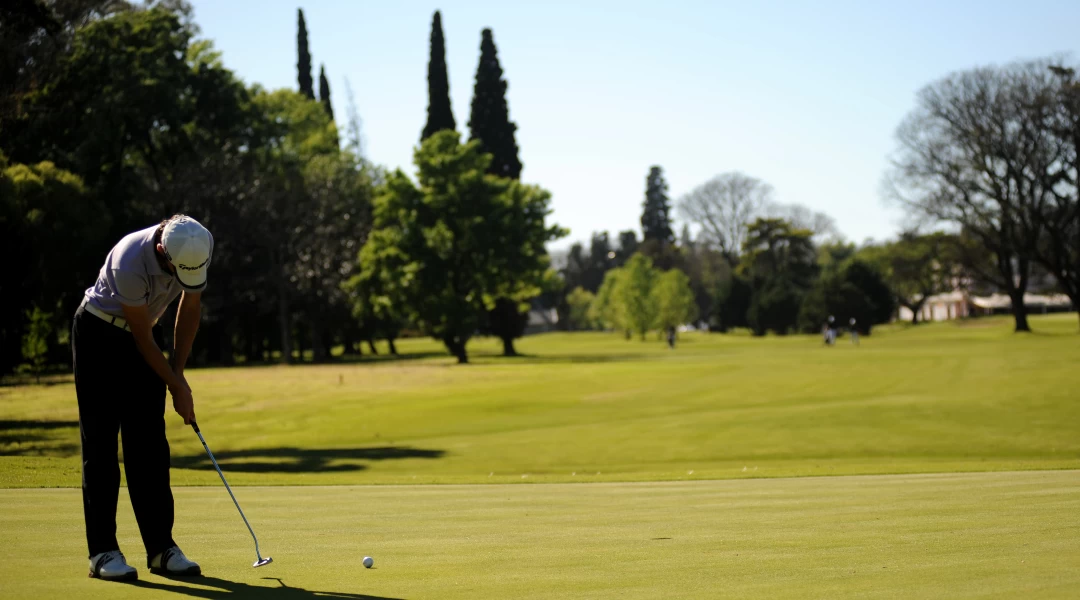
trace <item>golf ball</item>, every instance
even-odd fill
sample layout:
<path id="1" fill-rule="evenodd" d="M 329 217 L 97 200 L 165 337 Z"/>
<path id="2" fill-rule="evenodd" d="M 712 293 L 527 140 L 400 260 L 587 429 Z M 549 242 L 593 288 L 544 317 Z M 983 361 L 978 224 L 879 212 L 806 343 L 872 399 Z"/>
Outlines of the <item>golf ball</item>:
<path id="1" fill-rule="evenodd" d="M 364 567 L 367 568 L 371 568 L 373 565 L 373 559 L 370 557 L 364 557 L 363 562 Z"/>

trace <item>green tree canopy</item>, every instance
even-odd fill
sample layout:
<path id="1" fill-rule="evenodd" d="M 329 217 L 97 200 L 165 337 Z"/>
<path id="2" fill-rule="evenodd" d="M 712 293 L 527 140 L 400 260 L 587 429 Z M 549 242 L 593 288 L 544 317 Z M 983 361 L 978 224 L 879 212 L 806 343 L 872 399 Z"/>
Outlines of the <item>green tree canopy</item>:
<path id="1" fill-rule="evenodd" d="M 643 340 L 650 329 L 655 326 L 657 315 L 657 309 L 656 298 L 652 292 L 658 277 L 658 273 L 649 258 L 641 254 L 635 254 L 623 268 L 624 276 L 620 283 L 616 297 L 617 301 L 621 303 L 625 317 L 625 325 L 632 331 L 638 333 Z"/>
<path id="2" fill-rule="evenodd" d="M 441 130 L 456 130 L 456 122 L 451 107 L 447 69 L 445 58 L 445 42 L 441 22 L 441 14 L 436 10 L 433 16 L 430 38 L 430 56 L 428 66 L 428 94 L 429 100 L 427 121 L 421 135 L 421 141 L 425 140 Z"/>
<path id="3" fill-rule="evenodd" d="M 329 82 L 325 73 L 325 66 L 321 64 L 320 71 L 319 100 L 328 114 L 330 120 L 334 122 L 334 114 L 332 106 Z"/>
<path id="4" fill-rule="evenodd" d="M 620 289 L 626 272 L 619 267 L 606 272 L 602 283 L 589 309 L 589 316 L 590 320 L 600 325 L 601 328 L 627 332 L 628 337 L 630 334 L 630 327 L 625 311 L 625 307 L 621 301 L 621 293 Z"/>
<path id="5" fill-rule="evenodd" d="M 404 301 L 411 319 L 427 333 L 443 342 L 460 362 L 467 362 L 466 344 L 480 324 L 480 315 L 493 307 L 496 298 L 508 298 L 522 302 L 540 293 L 548 262 L 542 244 L 563 234 L 559 227 L 545 225 L 550 195 L 540 188 L 486 175 L 490 156 L 480 151 L 479 143 L 460 144 L 457 132 L 443 131 L 427 139 L 416 152 L 417 185 L 400 171 L 391 175 L 375 203 L 373 230 L 360 255 L 361 278 L 374 278 L 379 270 L 390 274 L 382 279 L 395 282 L 392 298 Z"/>
<path id="6" fill-rule="evenodd" d="M 779 334 L 786 334 L 796 327 L 803 295 L 813 287 L 818 274 L 817 258 L 810 231 L 796 228 L 783 219 L 759 218 L 749 226 L 738 275 L 746 278 L 752 291 L 746 320 L 756 335 L 763 335 L 770 329 Z"/>
<path id="7" fill-rule="evenodd" d="M 698 315 L 694 292 L 691 286 L 690 277 L 678 269 L 671 269 L 659 275 L 653 288 L 653 302 L 656 307 L 656 327 L 663 330 L 690 323 L 696 319 Z"/>
<path id="8" fill-rule="evenodd" d="M 829 316 L 834 317 L 837 326 L 848 328 L 851 318 L 856 319 L 855 330 L 869 336 L 874 325 L 888 322 L 892 317 L 896 307 L 894 293 L 888 286 L 883 277 L 873 265 L 854 257 L 838 268 L 826 270 L 811 290 L 804 295 L 799 312 L 799 328 L 806 332 L 819 331 Z"/>
<path id="9" fill-rule="evenodd" d="M 585 330 L 592 329 L 593 320 L 590 316 L 592 305 L 595 299 L 595 295 L 587 290 L 579 286 L 573 289 L 567 296 L 567 302 L 570 308 L 569 317 L 569 325 L 571 330 Z"/>
<path id="10" fill-rule="evenodd" d="M 873 246 L 860 251 L 859 256 L 876 267 L 882 274 L 888 285 L 895 294 L 895 302 L 909 309 L 912 313 L 912 323 L 917 323 L 923 305 L 929 296 L 950 291 L 959 283 L 958 236 L 941 232 L 925 234 L 907 232 L 900 235 L 898 240 L 879 246 Z"/>
<path id="11" fill-rule="evenodd" d="M 656 240 L 660 245 L 666 245 L 674 242 L 674 233 L 670 216 L 670 200 L 667 194 L 668 186 L 664 178 L 661 166 L 652 166 L 648 175 L 641 223 L 644 241 Z"/>
<path id="12" fill-rule="evenodd" d="M 0 309 L 10 317 L 0 321 L 0 372 L 5 372 L 14 366 L 21 353 L 20 346 L 24 320 L 10 315 L 34 315 L 34 334 L 42 333 L 45 321 L 60 307 L 67 309 L 80 299 L 85 288 L 70 285 L 85 271 L 89 271 L 101 257 L 90 259 L 83 253 L 73 253 L 70 249 L 96 246 L 108 224 L 101 208 L 87 193 L 80 178 L 46 161 L 35 165 L 11 164 L 0 153 L 0 243 L 6 256 L 12 257 L 0 301 Z M 30 348 L 35 350 L 33 359 L 41 359 L 46 352 L 39 349 L 45 338 L 36 334 Z"/>
<path id="13" fill-rule="evenodd" d="M 308 34 L 304 14 L 302 9 L 298 9 L 297 41 L 298 63 L 297 62 L 299 91 L 309 99 L 315 99 L 312 75 L 312 65 L 311 56 L 309 51 Z"/>
<path id="14" fill-rule="evenodd" d="M 491 30 L 485 28 L 482 32 L 481 53 L 477 70 L 469 123 L 470 139 L 480 141 L 483 151 L 493 155 L 488 172 L 495 175 L 519 180 L 522 168 L 515 136 L 516 126 L 509 118 L 506 92 L 508 85 L 503 76 Z"/>

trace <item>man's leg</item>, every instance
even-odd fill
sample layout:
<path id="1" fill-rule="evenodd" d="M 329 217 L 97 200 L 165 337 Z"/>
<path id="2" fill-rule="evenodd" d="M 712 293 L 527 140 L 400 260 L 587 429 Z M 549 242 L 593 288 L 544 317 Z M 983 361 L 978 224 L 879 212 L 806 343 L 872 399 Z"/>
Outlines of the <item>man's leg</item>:
<path id="1" fill-rule="evenodd" d="M 121 433 L 129 494 L 148 558 L 152 558 L 175 544 L 171 536 L 174 519 L 174 507 L 170 484 L 170 451 L 165 431 L 166 385 L 140 355 L 132 339 L 129 351 L 138 361 L 130 371 L 129 385 L 125 389 Z M 155 340 L 162 345 L 160 328 L 155 328 Z"/>
<path id="2" fill-rule="evenodd" d="M 120 423 L 112 382 L 117 377 L 114 363 L 110 360 L 115 342 L 106 328 L 111 326 L 102 321 L 93 322 L 94 316 L 84 313 L 75 317 L 72 333 L 72 346 L 76 393 L 78 401 L 82 459 L 82 492 L 89 557 L 119 549 L 116 537 L 116 512 L 120 481 L 120 474 L 117 456 L 117 439 Z"/>

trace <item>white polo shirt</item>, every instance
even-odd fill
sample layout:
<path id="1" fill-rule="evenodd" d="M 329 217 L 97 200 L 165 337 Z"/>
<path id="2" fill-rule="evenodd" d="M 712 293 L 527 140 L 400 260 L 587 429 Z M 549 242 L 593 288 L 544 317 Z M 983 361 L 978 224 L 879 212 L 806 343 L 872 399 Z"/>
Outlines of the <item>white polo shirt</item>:
<path id="1" fill-rule="evenodd" d="M 170 303 L 180 295 L 182 287 L 173 274 L 162 268 L 155 250 L 154 236 L 159 225 L 155 225 L 127 235 L 116 244 L 109 253 L 94 285 L 86 290 L 85 295 L 87 303 L 110 315 L 123 318 L 122 305 L 148 307 L 152 323 L 156 323 L 164 313 Z M 213 239 L 211 235 L 211 252 L 213 248 Z"/>

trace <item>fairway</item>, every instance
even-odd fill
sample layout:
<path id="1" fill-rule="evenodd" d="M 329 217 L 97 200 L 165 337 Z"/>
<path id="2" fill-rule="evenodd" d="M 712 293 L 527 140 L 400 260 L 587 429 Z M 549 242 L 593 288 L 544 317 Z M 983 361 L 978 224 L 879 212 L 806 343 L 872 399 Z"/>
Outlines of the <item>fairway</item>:
<path id="1" fill-rule="evenodd" d="M 190 374 L 201 429 L 234 484 L 263 485 L 641 481 L 827 475 L 1080 468 L 1080 341 L 1075 314 L 1033 318 L 1034 335 L 1013 335 L 1008 318 L 880 329 L 855 348 L 844 339 L 834 348 L 823 348 L 816 336 L 752 339 L 746 336 L 689 334 L 673 352 L 655 338 L 645 342 L 604 334 L 551 334 L 525 338 L 518 344 L 527 357 L 508 359 L 495 356 L 496 342 L 482 339 L 472 343 L 475 364 L 458 367 L 430 340 L 405 340 L 399 344 L 411 359 L 294 367 L 263 367 L 193 370 Z M 0 487 L 78 486 L 80 484 L 75 393 L 68 376 L 55 385 L 0 387 Z M 167 415 L 175 484 L 220 484 L 192 429 L 185 427 L 170 409 Z"/>
<path id="2" fill-rule="evenodd" d="M 685 334 L 673 352 L 653 338 L 645 342 L 604 334 L 549 334 L 520 340 L 521 358 L 503 359 L 490 339 L 472 343 L 473 365 L 456 366 L 429 340 L 401 340 L 402 360 L 380 356 L 316 366 L 254 366 L 190 371 L 200 424 L 273 564 L 255 571 L 252 541 L 195 436 L 170 410 L 167 416 L 177 508 L 176 539 L 208 576 L 187 582 L 149 575 L 125 489 L 121 492 L 119 532 L 122 547 L 143 578 L 137 585 L 108 584 L 85 578 L 77 414 L 70 376 L 40 384 L 0 386 L 0 580 L 3 597 L 74 598 L 106 593 L 112 598 L 355 598 L 1072 597 L 1080 586 L 1080 355 L 1075 314 L 1032 318 L 1035 335 L 1014 335 L 1006 319 L 881 328 L 855 348 L 845 339 L 827 349 L 814 337 L 752 339 L 742 335 Z M 375 569 L 360 566 L 366 555 L 375 557 Z"/>
<path id="3" fill-rule="evenodd" d="M 181 594 L 201 598 L 607 598 L 830 597 L 917 598 L 1068 598 L 1080 588 L 1080 472 L 1047 472 L 885 476 L 703 482 L 465 486 L 242 487 L 237 493 L 274 564 L 255 570 L 253 545 L 223 488 L 178 488 L 176 538 L 189 554 L 203 564 L 205 579 L 167 579 L 147 573 L 130 505 L 121 501 L 119 540 L 142 577 L 137 586 L 86 579 L 78 490 L 0 490 L 0 581 L 6 598 L 170 598 Z M 359 563 L 366 554 L 375 557 L 375 568 L 367 571 Z"/>

